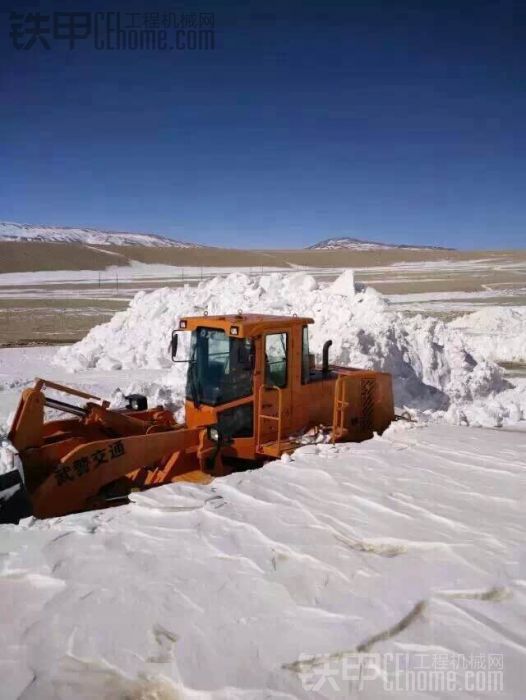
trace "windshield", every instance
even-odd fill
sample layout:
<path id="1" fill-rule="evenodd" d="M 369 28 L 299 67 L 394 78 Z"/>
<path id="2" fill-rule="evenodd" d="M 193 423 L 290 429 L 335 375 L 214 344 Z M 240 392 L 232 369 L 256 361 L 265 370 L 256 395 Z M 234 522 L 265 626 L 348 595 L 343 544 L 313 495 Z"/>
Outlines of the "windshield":
<path id="1" fill-rule="evenodd" d="M 223 330 L 201 327 L 192 332 L 186 391 L 186 398 L 197 404 L 202 403 L 213 405 L 225 403 L 250 395 L 252 391 L 253 361 L 253 348 L 251 340 L 229 337 Z"/>

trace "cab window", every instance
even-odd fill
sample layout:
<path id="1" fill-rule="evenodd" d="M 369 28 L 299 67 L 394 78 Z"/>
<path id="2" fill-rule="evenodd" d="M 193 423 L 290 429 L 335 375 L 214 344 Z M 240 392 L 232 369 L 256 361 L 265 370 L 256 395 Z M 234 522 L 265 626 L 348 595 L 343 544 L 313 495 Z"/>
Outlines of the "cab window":
<path id="1" fill-rule="evenodd" d="M 265 384 L 272 385 L 281 388 L 285 387 L 287 383 L 287 332 L 270 334 L 265 336 Z"/>
<path id="2" fill-rule="evenodd" d="M 221 329 L 200 327 L 192 333 L 190 353 L 190 361 L 188 367 L 186 393 L 186 398 L 196 404 L 219 405 L 250 395 L 252 391 L 253 365 L 253 345 L 251 339 L 230 337 Z"/>

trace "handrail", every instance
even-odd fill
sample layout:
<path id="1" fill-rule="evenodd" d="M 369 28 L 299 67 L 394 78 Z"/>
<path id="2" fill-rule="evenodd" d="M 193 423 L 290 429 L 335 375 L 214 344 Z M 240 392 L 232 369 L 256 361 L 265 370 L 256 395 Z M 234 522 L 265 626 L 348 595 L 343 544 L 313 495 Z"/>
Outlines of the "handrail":
<path id="1" fill-rule="evenodd" d="M 110 406 L 110 401 L 101 399 L 101 398 L 93 394 L 88 393 L 41 378 L 36 378 L 34 389 L 40 391 L 45 388 L 53 389 L 59 392 L 87 399 L 94 399 L 100 402 L 102 406 L 106 408 Z"/>
<path id="2" fill-rule="evenodd" d="M 47 380 L 40 378 L 36 379 L 35 389 L 39 390 L 45 387 L 49 388 L 54 389 L 63 393 L 77 396 L 83 398 L 90 399 L 90 398 L 102 401 L 100 397 L 69 387 Z"/>
<path id="3" fill-rule="evenodd" d="M 263 419 L 268 420 L 277 421 L 277 451 L 279 452 L 280 448 L 282 428 L 282 389 L 275 385 L 269 385 L 261 384 L 258 393 L 258 414 L 257 429 L 256 446 L 259 452 L 261 445 L 261 437 L 262 421 Z M 263 395 L 264 391 L 278 391 L 278 408 L 277 415 L 264 414 L 262 410 Z"/>

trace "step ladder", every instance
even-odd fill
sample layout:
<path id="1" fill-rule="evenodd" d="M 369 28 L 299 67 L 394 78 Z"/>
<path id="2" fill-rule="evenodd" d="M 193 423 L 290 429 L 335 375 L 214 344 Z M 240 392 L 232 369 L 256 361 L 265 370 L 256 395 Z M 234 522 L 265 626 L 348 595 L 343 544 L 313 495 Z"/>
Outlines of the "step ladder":
<path id="1" fill-rule="evenodd" d="M 289 448 L 288 441 L 282 441 L 282 390 L 278 387 L 274 385 L 267 385 L 263 384 L 259 387 L 258 396 L 258 415 L 256 441 L 256 452 L 274 457 L 278 457 Z M 270 392 L 276 390 L 278 398 L 277 414 L 267 414 L 263 413 L 263 400 L 265 392 Z M 264 443 L 261 442 L 261 438 L 264 421 L 270 421 L 276 423 L 276 440 Z"/>
<path id="2" fill-rule="evenodd" d="M 349 431 L 345 426 L 345 410 L 350 406 L 347 396 L 347 392 L 346 390 L 348 383 L 345 376 L 339 376 L 336 382 L 334 398 L 333 419 L 333 427 L 331 437 L 331 442 L 333 443 L 345 437 Z"/>

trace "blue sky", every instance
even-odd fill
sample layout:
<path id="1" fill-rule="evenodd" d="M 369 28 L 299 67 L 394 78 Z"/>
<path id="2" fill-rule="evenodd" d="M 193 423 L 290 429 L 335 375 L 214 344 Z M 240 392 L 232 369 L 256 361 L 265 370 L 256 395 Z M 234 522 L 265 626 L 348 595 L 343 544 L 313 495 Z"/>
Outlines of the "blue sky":
<path id="1" fill-rule="evenodd" d="M 524 3 L 491 0 L 296 2 L 177 4 L 131 0 L 124 4 L 95 1 L 90 10 L 127 12 L 214 11 L 217 49 L 210 51 L 96 51 L 88 40 L 70 52 L 62 41 L 52 40 L 49 52 L 38 46 L 19 52 L 10 45 L 8 14 L 3 14 L 0 79 L 0 220 L 163 233 L 197 242 L 238 247 L 303 247 L 325 237 L 345 235 L 404 243 L 425 243 L 463 247 L 524 247 L 526 243 L 526 96 L 525 87 L 526 53 Z M 77 10 L 76 4 L 60 1 L 52 6 L 40 3 L 40 13 Z M 35 9 L 35 4 L 13 3 L 19 13 Z"/>

